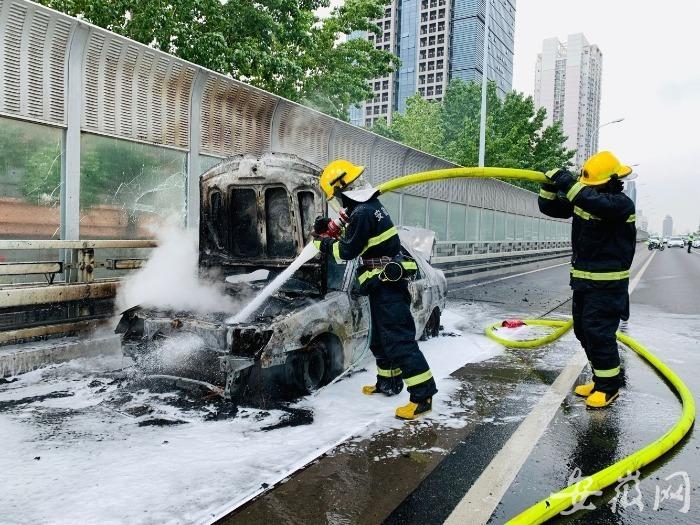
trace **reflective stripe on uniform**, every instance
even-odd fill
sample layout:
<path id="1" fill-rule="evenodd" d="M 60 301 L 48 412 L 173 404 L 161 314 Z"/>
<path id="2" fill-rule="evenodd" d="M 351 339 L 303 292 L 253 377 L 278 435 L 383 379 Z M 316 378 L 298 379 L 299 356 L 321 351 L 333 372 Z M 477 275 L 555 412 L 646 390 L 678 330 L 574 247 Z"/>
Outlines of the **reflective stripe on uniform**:
<path id="1" fill-rule="evenodd" d="M 407 387 L 411 387 L 427 381 L 433 377 L 431 371 L 427 369 L 427 371 L 417 375 L 409 378 L 404 378 L 404 381 Z"/>
<path id="2" fill-rule="evenodd" d="M 594 375 L 597 377 L 605 378 L 617 376 L 620 372 L 620 368 L 618 365 L 617 367 L 610 369 L 605 370 L 601 370 L 593 369 Z"/>
<path id="3" fill-rule="evenodd" d="M 358 277 L 359 284 L 363 284 L 366 280 L 379 275 L 381 279 L 381 275 L 384 271 L 384 268 L 380 268 L 378 269 L 368 270 L 362 273 Z M 418 270 L 417 264 L 413 261 L 402 261 L 401 265 L 405 270 L 416 271 Z"/>
<path id="4" fill-rule="evenodd" d="M 377 367 L 377 375 L 383 377 L 396 377 L 401 375 L 402 373 L 401 369 L 384 369 Z"/>
<path id="5" fill-rule="evenodd" d="M 570 271 L 572 277 L 597 281 L 607 281 L 628 279 L 630 275 L 630 270 L 613 272 L 593 272 L 578 270 L 572 268 Z"/>
<path id="6" fill-rule="evenodd" d="M 578 206 L 574 206 L 573 212 L 578 216 L 585 220 L 600 220 L 600 218 L 596 216 L 585 211 L 579 207 Z"/>
<path id="7" fill-rule="evenodd" d="M 366 271 L 359 275 L 358 278 L 359 283 L 362 284 L 368 279 L 378 275 L 382 273 L 384 269 L 376 269 L 372 270 Z"/>
<path id="8" fill-rule="evenodd" d="M 542 189 L 540 189 L 539 194 L 539 196 L 545 199 L 551 200 L 555 200 L 556 198 L 556 193 Z"/>
<path id="9" fill-rule="evenodd" d="M 572 202 L 578 194 L 584 187 L 583 183 L 577 182 L 569 189 L 569 190 L 566 195 L 567 199 Z"/>
<path id="10" fill-rule="evenodd" d="M 633 214 L 629 216 L 626 221 L 628 223 L 632 223 L 636 221 L 636 216 L 637 215 Z"/>
<path id="11" fill-rule="evenodd" d="M 388 229 L 382 233 L 376 236 L 369 239 L 361 254 L 364 254 L 368 249 L 381 243 L 389 239 L 395 235 L 398 235 L 397 227 L 393 226 Z"/>
<path id="12" fill-rule="evenodd" d="M 340 242 L 336 241 L 333 245 L 332 253 L 335 260 L 335 262 L 339 264 L 343 262 L 343 260 L 340 255 Z"/>

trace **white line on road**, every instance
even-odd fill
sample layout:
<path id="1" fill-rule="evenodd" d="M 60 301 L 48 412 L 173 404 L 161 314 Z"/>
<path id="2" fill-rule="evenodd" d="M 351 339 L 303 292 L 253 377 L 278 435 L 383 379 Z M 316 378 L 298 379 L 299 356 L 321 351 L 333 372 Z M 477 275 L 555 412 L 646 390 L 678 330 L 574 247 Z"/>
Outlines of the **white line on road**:
<path id="1" fill-rule="evenodd" d="M 457 289 L 460 290 L 473 287 L 481 286 L 494 283 L 501 281 L 526 275 L 566 265 L 570 265 L 570 262 L 566 262 L 537 269 L 512 275 L 499 278 L 492 280 L 486 281 L 458 287 Z"/>
<path id="2" fill-rule="evenodd" d="M 479 524 L 486 523 L 512 483 L 528 457 L 547 428 L 587 362 L 584 352 L 577 351 L 551 386 L 482 473 L 467 493 L 455 508 L 445 522 L 446 525 L 460 525 L 464 523 Z M 652 252 L 630 283 L 629 288 L 630 295 L 634 290 L 657 252 Z"/>

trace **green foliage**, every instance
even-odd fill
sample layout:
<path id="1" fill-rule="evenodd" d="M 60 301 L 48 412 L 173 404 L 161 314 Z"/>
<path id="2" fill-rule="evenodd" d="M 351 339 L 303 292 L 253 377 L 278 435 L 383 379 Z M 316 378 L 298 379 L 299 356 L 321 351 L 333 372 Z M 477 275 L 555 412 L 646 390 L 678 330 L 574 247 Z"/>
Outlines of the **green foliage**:
<path id="1" fill-rule="evenodd" d="M 481 94 L 481 85 L 475 82 L 466 83 L 457 79 L 449 84 L 442 103 L 427 101 L 416 95 L 408 99 L 405 114 L 395 114 L 391 127 L 381 120 L 375 125 L 372 131 L 464 166 L 477 166 L 478 158 Z M 517 92 L 510 92 L 501 100 L 497 95 L 495 83 L 490 82 L 487 91 L 486 165 L 546 171 L 554 167 L 569 167 L 575 152 L 564 148 L 566 138 L 559 123 L 544 128 L 545 109 L 535 110 L 533 99 Z M 523 180 L 519 185 L 537 191 L 537 185 Z"/>
<path id="2" fill-rule="evenodd" d="M 379 34 L 379 29 L 371 20 L 382 16 L 385 0 L 347 0 L 340 6 L 333 9 L 329 17 L 321 20 L 314 14 L 316 10 L 330 5 L 329 0 L 225 0 L 112 0 L 38 0 L 43 4 L 75 16 L 79 16 L 101 27 L 221 73 L 226 74 L 290 99 L 299 101 L 339 118 L 347 119 L 349 107 L 371 97 L 368 80 L 392 72 L 398 65 L 398 59 L 390 53 L 375 49 L 371 43 L 363 39 L 344 39 L 354 31 L 371 31 Z"/>

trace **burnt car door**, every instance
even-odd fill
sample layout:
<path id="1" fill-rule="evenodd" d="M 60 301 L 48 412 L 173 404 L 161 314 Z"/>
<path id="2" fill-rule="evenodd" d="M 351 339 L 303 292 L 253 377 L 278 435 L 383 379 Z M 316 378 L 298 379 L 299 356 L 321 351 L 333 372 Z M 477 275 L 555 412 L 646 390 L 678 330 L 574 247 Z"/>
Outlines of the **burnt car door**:
<path id="1" fill-rule="evenodd" d="M 356 362 L 369 347 L 370 324 L 371 324 L 369 301 L 368 297 L 359 294 L 359 284 L 357 280 L 358 259 L 344 263 L 345 269 L 342 279 L 342 287 L 348 302 L 348 309 L 350 316 L 349 320 L 350 326 L 350 338 L 347 355 L 351 355 L 350 362 Z M 328 257 L 330 264 L 336 264 L 332 257 Z"/>

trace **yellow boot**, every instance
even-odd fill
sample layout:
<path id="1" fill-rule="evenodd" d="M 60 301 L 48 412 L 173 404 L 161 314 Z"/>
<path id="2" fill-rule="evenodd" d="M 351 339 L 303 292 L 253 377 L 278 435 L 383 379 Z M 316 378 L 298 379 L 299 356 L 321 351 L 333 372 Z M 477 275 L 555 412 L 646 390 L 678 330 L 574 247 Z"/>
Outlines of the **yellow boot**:
<path id="1" fill-rule="evenodd" d="M 595 385 L 593 381 L 585 384 L 579 385 L 575 387 L 574 392 L 577 395 L 583 397 L 588 397 L 593 393 Z"/>
<path id="2" fill-rule="evenodd" d="M 367 385 L 362 387 L 362 393 L 366 395 L 370 395 L 378 393 L 380 393 L 376 386 L 377 385 Z"/>
<path id="3" fill-rule="evenodd" d="M 397 418 L 405 420 L 412 420 L 431 411 L 432 407 L 432 397 L 417 403 L 410 402 L 406 405 L 397 408 L 395 414 Z"/>
<path id="4" fill-rule="evenodd" d="M 599 391 L 595 391 L 586 398 L 586 403 L 587 407 L 592 408 L 603 408 L 609 405 L 619 396 L 619 391 L 612 394 Z"/>

